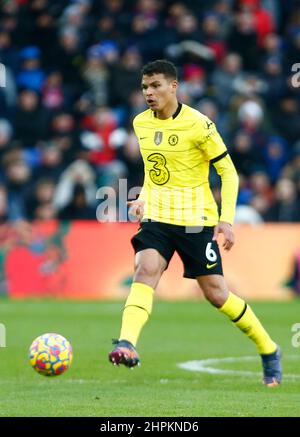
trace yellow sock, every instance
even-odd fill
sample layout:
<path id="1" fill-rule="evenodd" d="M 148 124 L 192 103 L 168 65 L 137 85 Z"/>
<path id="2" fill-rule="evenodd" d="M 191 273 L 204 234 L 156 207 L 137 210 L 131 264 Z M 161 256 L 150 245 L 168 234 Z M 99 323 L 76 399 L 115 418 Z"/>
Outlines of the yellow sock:
<path id="1" fill-rule="evenodd" d="M 221 312 L 227 315 L 235 325 L 251 339 L 255 343 L 260 354 L 268 354 L 272 353 L 276 350 L 277 346 L 270 337 L 259 321 L 252 310 L 249 305 L 246 304 L 244 300 L 230 292 L 228 298 L 224 304 L 219 310 Z"/>
<path id="2" fill-rule="evenodd" d="M 121 331 L 119 339 L 128 340 L 135 346 L 137 342 L 140 332 L 147 321 L 152 310 L 153 297 L 154 289 L 145 284 L 136 282 L 132 284 L 130 293 L 126 301 L 123 313 Z"/>

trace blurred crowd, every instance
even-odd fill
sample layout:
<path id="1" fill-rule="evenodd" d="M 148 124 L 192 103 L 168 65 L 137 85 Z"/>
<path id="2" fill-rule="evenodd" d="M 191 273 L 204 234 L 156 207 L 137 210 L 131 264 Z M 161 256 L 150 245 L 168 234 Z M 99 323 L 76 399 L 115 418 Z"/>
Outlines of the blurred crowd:
<path id="1" fill-rule="evenodd" d="M 136 138 L 132 130 L 132 118 L 146 108 L 140 86 L 140 69 L 145 62 L 160 58 L 167 58 L 175 63 L 179 71 L 180 85 L 178 95 L 179 101 L 191 105 L 211 118 L 216 124 L 227 145 L 240 176 L 240 185 L 236 221 L 257 223 L 265 221 L 300 222 L 300 74 L 300 5 L 300 0 L 176 0 L 0 0 L 0 62 L 6 66 L 5 86 L 0 87 L 0 222 L 39 219 L 96 219 L 96 208 L 103 199 L 97 199 L 97 189 L 108 185 L 118 190 L 118 179 L 127 179 L 129 188 L 143 184 L 143 167 Z M 221 198 L 218 176 L 211 172 L 211 183 L 216 199 Z"/>

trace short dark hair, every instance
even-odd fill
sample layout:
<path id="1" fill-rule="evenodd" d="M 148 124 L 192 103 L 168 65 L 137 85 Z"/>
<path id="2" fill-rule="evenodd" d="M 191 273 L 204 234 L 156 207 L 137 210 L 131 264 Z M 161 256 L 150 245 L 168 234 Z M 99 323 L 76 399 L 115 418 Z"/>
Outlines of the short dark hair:
<path id="1" fill-rule="evenodd" d="M 156 60 L 146 64 L 142 69 L 141 71 L 142 75 L 146 75 L 151 76 L 155 74 L 162 74 L 166 77 L 175 80 L 177 80 L 177 70 L 175 66 L 172 62 L 165 60 Z"/>

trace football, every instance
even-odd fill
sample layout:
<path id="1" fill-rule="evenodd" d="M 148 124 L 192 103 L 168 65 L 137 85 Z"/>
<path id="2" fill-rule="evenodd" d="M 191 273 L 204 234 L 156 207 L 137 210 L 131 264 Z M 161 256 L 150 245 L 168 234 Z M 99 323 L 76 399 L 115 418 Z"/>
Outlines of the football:
<path id="1" fill-rule="evenodd" d="M 71 365 L 73 357 L 72 347 L 69 341 L 60 334 L 52 333 L 46 333 L 34 339 L 29 349 L 30 364 L 36 372 L 42 375 L 49 376 L 56 376 L 65 372 Z"/>

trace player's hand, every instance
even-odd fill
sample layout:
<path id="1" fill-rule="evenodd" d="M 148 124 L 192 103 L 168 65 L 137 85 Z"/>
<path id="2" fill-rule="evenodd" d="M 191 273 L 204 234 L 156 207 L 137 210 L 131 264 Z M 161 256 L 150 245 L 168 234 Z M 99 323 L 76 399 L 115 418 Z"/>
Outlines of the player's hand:
<path id="1" fill-rule="evenodd" d="M 145 202 L 141 200 L 135 200 L 131 201 L 127 201 L 127 204 L 129 208 L 129 212 L 128 210 L 129 215 L 131 215 L 135 217 L 139 220 L 141 220 L 143 216 L 144 212 L 144 204 Z"/>
<path id="2" fill-rule="evenodd" d="M 231 249 L 234 244 L 234 234 L 233 230 L 232 225 L 226 222 L 221 221 L 215 226 L 214 231 L 213 240 L 217 240 L 218 234 L 223 232 L 224 236 L 224 240 L 223 245 L 222 245 L 225 250 L 228 251 Z"/>

